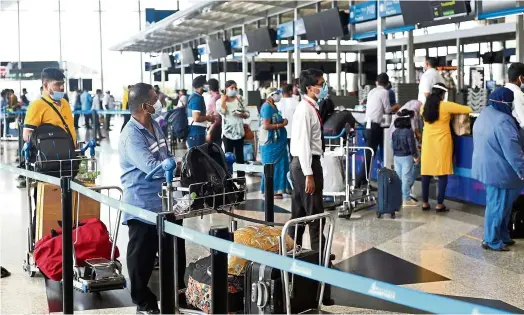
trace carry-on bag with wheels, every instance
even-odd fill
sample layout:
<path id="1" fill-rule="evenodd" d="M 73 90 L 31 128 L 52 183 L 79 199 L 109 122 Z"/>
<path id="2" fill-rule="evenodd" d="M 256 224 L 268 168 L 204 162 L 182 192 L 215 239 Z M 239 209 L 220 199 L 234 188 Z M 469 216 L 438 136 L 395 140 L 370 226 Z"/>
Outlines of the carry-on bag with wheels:
<path id="1" fill-rule="evenodd" d="M 396 172 L 390 169 L 386 168 L 382 168 L 378 174 L 378 204 L 377 217 L 381 217 L 382 215 L 387 213 L 391 215 L 393 219 L 395 216 L 395 211 L 401 210 L 402 204 L 402 193 L 401 189 L 402 183 Z"/>
<path id="2" fill-rule="evenodd" d="M 286 313 L 285 301 L 281 271 L 278 269 L 274 268 L 254 262 L 251 262 L 246 269 L 244 290 L 245 294 L 245 303 L 244 314 L 281 314 Z M 294 275 L 294 283 L 290 301 L 292 314 L 297 314 L 312 309 L 316 309 L 318 305 L 318 299 L 320 287 L 320 283 L 314 280 L 300 276 Z M 319 264 L 319 251 L 305 250 L 297 254 L 295 258 L 301 260 L 315 264 Z"/>
<path id="3" fill-rule="evenodd" d="M 510 237 L 513 239 L 517 239 L 524 238 L 524 196 L 519 196 L 515 202 L 514 202 L 510 219 L 509 226 Z"/>

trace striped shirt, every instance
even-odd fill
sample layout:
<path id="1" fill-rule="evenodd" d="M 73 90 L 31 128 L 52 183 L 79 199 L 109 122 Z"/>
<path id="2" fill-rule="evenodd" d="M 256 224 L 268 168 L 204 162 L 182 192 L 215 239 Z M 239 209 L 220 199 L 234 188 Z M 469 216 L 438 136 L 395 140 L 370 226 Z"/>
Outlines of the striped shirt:
<path id="1" fill-rule="evenodd" d="M 119 143 L 119 148 L 120 166 L 122 171 L 121 180 L 123 191 L 123 202 L 151 211 L 158 212 L 162 211 L 162 202 L 158 195 L 161 191 L 164 179 L 162 169 L 156 175 L 157 178 L 150 182 L 145 180 L 145 176 L 164 160 L 172 156 L 168 149 L 166 139 L 159 125 L 156 121 L 152 121 L 154 132 L 153 134 L 132 117 L 121 132 Z M 123 223 L 127 224 L 127 220 L 134 219 L 149 223 L 143 220 L 124 213 Z"/>

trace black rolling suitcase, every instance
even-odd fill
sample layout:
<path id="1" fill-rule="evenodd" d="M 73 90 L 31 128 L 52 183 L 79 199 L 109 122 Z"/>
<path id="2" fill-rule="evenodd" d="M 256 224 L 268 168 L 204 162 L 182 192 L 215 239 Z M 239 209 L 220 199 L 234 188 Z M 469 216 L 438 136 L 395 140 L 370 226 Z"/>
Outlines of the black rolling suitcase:
<path id="1" fill-rule="evenodd" d="M 284 290 L 284 285 L 280 270 L 253 262 L 251 262 L 247 268 L 245 276 L 245 283 L 244 287 L 245 297 L 244 314 L 282 314 L 286 313 Z M 318 308 L 318 298 L 320 290 L 320 283 L 314 280 L 296 275 L 294 275 L 293 293 L 291 297 L 291 314 L 297 314 L 309 310 Z M 319 251 L 305 250 L 296 255 L 296 259 L 301 260 L 315 264 L 319 264 Z M 293 276 L 289 273 L 290 284 Z"/>

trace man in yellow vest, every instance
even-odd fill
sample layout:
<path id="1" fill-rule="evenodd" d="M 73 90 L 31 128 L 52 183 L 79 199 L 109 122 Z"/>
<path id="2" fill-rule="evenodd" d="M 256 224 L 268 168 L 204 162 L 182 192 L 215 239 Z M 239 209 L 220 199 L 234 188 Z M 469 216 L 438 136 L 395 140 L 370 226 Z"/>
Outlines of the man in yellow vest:
<path id="1" fill-rule="evenodd" d="M 127 110 L 128 108 L 128 101 L 129 91 L 131 87 L 131 85 L 128 85 L 127 90 L 125 90 L 122 100 L 122 110 Z M 131 118 L 131 114 L 123 114 L 124 120 L 121 130 L 122 130 L 130 119 Z"/>

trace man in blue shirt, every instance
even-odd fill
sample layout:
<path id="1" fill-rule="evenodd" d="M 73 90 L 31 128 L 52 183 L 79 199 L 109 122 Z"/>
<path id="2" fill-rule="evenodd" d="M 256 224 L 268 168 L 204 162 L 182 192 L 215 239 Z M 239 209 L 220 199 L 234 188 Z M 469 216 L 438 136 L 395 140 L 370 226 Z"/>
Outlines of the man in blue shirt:
<path id="1" fill-rule="evenodd" d="M 158 177 L 150 182 L 145 180 L 145 176 L 166 159 L 173 158 L 167 147 L 167 142 L 160 126 L 151 116 L 161 109 L 161 104 L 152 86 L 144 83 L 138 83 L 130 88 L 128 105 L 132 116 L 122 131 L 119 144 L 120 166 L 122 170 L 121 181 L 123 189 L 123 202 L 154 212 L 162 212 L 162 201 L 158 195 L 161 191 L 163 179 L 161 170 L 154 176 Z M 131 296 L 133 303 L 137 305 L 137 313 L 144 314 L 158 314 L 157 296 L 148 288 L 148 283 L 153 270 L 158 246 L 157 228 L 154 222 L 149 222 L 141 218 L 125 213 L 123 223 L 129 226 L 129 241 L 127 249 L 127 264 L 131 287 Z M 178 270 L 179 287 L 184 288 L 183 280 L 186 264 L 184 239 L 178 238 Z M 183 221 L 175 222 L 181 225 Z"/>
<path id="2" fill-rule="evenodd" d="M 204 92 L 204 87 L 207 81 L 205 76 L 202 75 L 195 78 L 192 83 L 194 91 L 192 95 L 189 98 L 187 109 L 188 125 L 189 131 L 187 139 L 187 146 L 190 148 L 201 145 L 205 143 L 207 122 L 214 122 L 214 116 L 210 115 L 206 115 L 206 108 L 205 101 L 202 95 Z"/>
<path id="3" fill-rule="evenodd" d="M 84 111 L 91 110 L 92 106 L 92 98 L 88 91 L 88 90 L 85 86 L 81 95 L 81 107 L 82 111 Z M 83 117 L 84 115 L 85 124 L 87 129 L 91 129 L 90 122 L 91 114 L 84 114 Z"/>

